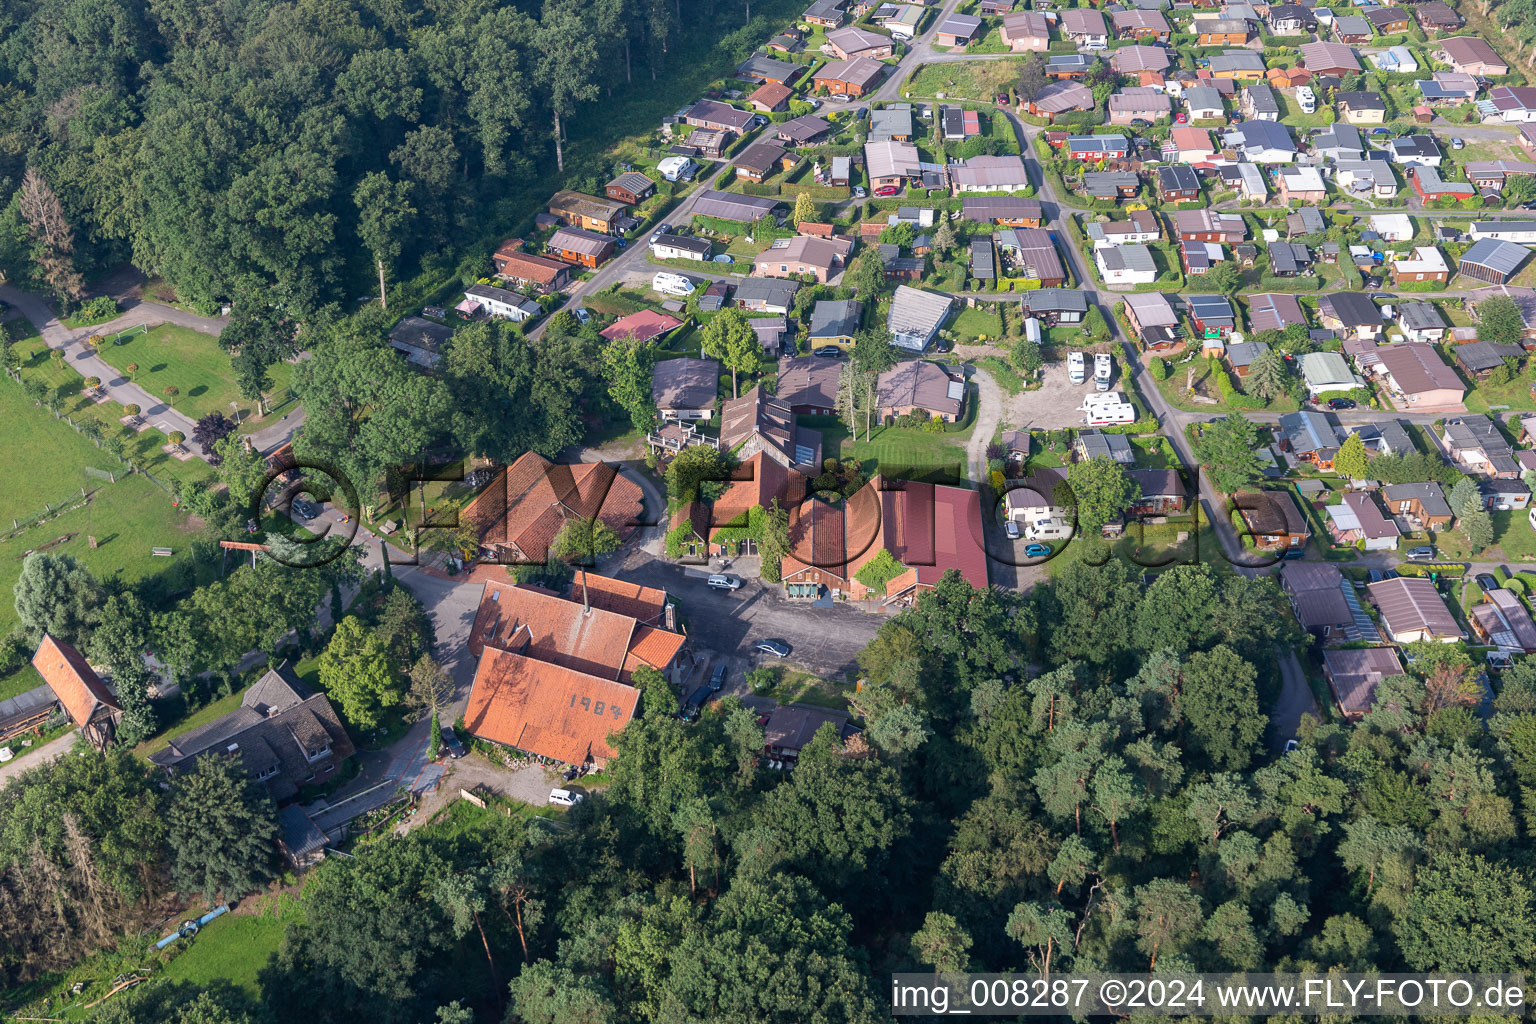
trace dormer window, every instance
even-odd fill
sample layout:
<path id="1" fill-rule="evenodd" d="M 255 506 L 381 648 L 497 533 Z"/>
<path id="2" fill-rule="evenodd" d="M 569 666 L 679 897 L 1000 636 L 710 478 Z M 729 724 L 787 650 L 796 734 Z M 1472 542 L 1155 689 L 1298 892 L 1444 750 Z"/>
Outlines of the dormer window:
<path id="1" fill-rule="evenodd" d="M 325 757 L 331 753 L 331 748 L 328 744 L 317 751 L 305 751 L 307 760 L 312 763 Z"/>

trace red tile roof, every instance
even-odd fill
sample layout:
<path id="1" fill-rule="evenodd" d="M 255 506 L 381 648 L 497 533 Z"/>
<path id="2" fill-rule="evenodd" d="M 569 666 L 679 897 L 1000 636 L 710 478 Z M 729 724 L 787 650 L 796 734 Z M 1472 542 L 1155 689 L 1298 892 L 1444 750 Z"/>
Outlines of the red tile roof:
<path id="1" fill-rule="evenodd" d="M 530 451 L 502 472 L 461 514 L 480 529 L 483 545 L 513 545 L 527 560 L 544 562 L 549 546 L 569 519 L 598 517 L 624 539 L 633 532 L 642 510 L 643 496 L 640 487 L 606 463 L 553 464 Z"/>
<path id="2" fill-rule="evenodd" d="M 683 636 L 663 629 L 642 625 L 637 625 L 620 674 L 621 681 L 628 682 L 634 670 L 644 664 L 659 671 L 665 671 L 679 654 L 685 641 Z"/>
<path id="3" fill-rule="evenodd" d="M 470 639 L 471 654 L 479 654 L 482 649 L 500 647 L 611 680 L 618 677 L 636 625 L 634 618 L 594 607 L 586 610 L 583 605 L 538 589 L 497 582 L 487 582 Z"/>
<path id="4" fill-rule="evenodd" d="M 666 603 L 666 591 L 592 573 L 578 573 L 573 583 L 570 601 L 577 604 L 585 602 L 596 608 L 633 618 L 649 626 L 660 623 Z"/>
<path id="5" fill-rule="evenodd" d="M 787 468 L 759 451 L 732 471 L 732 481 L 714 502 L 712 510 L 711 535 L 721 528 L 746 525 L 747 512 L 754 507 L 769 508 L 774 497 L 787 510 L 803 499 L 805 478 L 802 474 Z"/>
<path id="6" fill-rule="evenodd" d="M 33 666 L 58 698 L 76 725 L 82 726 L 90 722 L 101 705 L 113 711 L 120 711 L 121 707 L 104 683 L 74 646 L 46 634 L 32 661 Z"/>
<path id="7" fill-rule="evenodd" d="M 589 759 L 604 760 L 614 755 L 608 736 L 622 730 L 637 710 L 639 690 L 570 668 L 495 648 L 484 649 L 463 720 L 471 735 L 572 764 L 583 764 Z"/>
<path id="8" fill-rule="evenodd" d="M 885 596 L 894 596 L 913 585 L 934 586 L 947 570 L 957 569 L 973 587 L 984 588 L 988 585 L 986 556 L 983 546 L 979 493 L 965 488 L 901 481 L 884 481 L 878 477 L 862 491 L 878 496 L 878 523 L 872 521 L 871 506 L 857 501 L 858 495 L 849 501 L 850 516 L 857 507 L 864 522 L 850 524 L 847 545 L 850 555 L 848 569 L 850 579 L 883 548 L 912 571 L 888 582 Z"/>
<path id="9" fill-rule="evenodd" d="M 610 340 L 626 337 L 643 342 L 667 333 L 681 326 L 681 321 L 665 313 L 647 309 L 622 317 L 601 332 L 601 336 Z"/>

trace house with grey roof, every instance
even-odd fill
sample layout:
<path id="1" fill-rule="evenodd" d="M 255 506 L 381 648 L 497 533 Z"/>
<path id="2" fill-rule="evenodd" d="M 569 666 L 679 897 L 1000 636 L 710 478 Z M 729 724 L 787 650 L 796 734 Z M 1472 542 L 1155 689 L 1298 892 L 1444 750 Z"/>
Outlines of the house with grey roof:
<path id="1" fill-rule="evenodd" d="M 656 362 L 653 369 L 652 396 L 662 420 L 706 421 L 712 418 L 718 391 L 720 364 L 714 359 L 683 357 Z"/>
<path id="2" fill-rule="evenodd" d="M 926 351 L 950 312 L 953 300 L 950 296 L 901 285 L 895 289 L 888 313 L 887 328 L 893 335 L 893 344 L 904 350 L 919 353 Z"/>
<path id="3" fill-rule="evenodd" d="M 828 345 L 834 345 L 844 348 L 850 347 L 861 323 L 863 312 L 863 303 L 857 299 L 845 300 L 819 300 L 813 309 L 809 327 L 809 338 L 813 349 Z"/>
<path id="4" fill-rule="evenodd" d="M 236 710 L 173 738 L 164 749 L 149 755 L 149 760 L 172 777 L 191 769 L 203 756 L 239 757 L 242 771 L 253 780 L 262 784 L 278 803 L 293 799 L 304 785 L 321 784 L 334 778 L 337 768 L 354 753 L 354 747 L 326 695 L 310 691 L 284 664 L 269 671 L 243 693 Z"/>

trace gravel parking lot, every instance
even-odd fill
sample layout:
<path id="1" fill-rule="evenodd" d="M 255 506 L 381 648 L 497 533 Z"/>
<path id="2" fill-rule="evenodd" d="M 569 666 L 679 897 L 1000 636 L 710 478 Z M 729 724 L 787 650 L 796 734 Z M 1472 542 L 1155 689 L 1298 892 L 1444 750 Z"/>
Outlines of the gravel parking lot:
<path id="1" fill-rule="evenodd" d="M 1042 388 L 1007 397 L 1002 418 L 1004 429 L 1058 429 L 1081 426 L 1084 417 L 1080 407 L 1085 396 L 1095 392 L 1091 381 L 1077 386 L 1069 382 L 1065 358 L 1059 361 L 1047 364 L 1043 370 Z M 1091 366 L 1091 352 L 1088 356 Z"/>

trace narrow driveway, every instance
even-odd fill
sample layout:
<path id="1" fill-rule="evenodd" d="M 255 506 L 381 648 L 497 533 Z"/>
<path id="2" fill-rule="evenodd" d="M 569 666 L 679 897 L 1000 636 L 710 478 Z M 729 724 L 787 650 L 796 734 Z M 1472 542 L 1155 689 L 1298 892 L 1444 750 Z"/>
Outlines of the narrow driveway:
<path id="1" fill-rule="evenodd" d="M 1277 648 L 1276 654 L 1281 677 L 1281 691 L 1272 711 L 1268 736 L 1270 749 L 1278 753 L 1283 750 L 1287 741 L 1296 738 L 1302 716 L 1308 713 L 1321 720 L 1321 712 L 1308 684 L 1302 666 L 1293 650 Z"/>
<path id="2" fill-rule="evenodd" d="M 0 789 L 4 788 L 15 777 L 28 770 L 51 762 L 63 756 L 72 749 L 78 737 L 78 731 L 71 731 L 40 747 L 26 751 L 4 765 L 0 765 Z M 13 750 L 17 750 L 16 741 L 10 743 Z"/>

